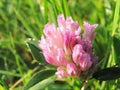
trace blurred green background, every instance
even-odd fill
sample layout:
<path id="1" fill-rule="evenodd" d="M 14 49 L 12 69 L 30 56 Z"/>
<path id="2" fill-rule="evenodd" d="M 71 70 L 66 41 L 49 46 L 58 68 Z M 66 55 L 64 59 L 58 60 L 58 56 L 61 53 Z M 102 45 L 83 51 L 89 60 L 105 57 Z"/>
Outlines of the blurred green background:
<path id="1" fill-rule="evenodd" d="M 112 66 L 116 65 L 120 67 L 120 17 L 120 4 L 119 6 L 120 1 L 118 0 L 0 0 L 0 90 L 6 90 L 2 88 L 8 88 L 11 90 L 21 90 L 23 87 L 30 79 L 33 74 L 41 68 L 36 66 L 38 66 L 38 65 L 32 56 L 29 49 L 26 44 L 27 41 L 31 39 L 39 40 L 41 35 L 43 31 L 44 26 L 47 22 L 52 23 L 56 23 L 57 26 L 56 18 L 57 20 L 57 15 L 63 13 L 66 17 L 71 15 L 73 19 L 78 21 L 81 27 L 82 25 L 83 27 L 83 21 L 87 21 L 92 24 L 96 23 L 100 24 L 99 25 L 97 29 L 96 28 L 97 36 L 94 42 L 94 50 L 95 54 L 99 57 L 99 60 L 104 59 L 104 60 L 100 68 L 103 68 Z M 91 79 L 88 84 L 86 90 L 120 90 L 120 79 L 108 81 L 98 81 L 94 79 Z M 79 90 L 79 88 L 74 88 L 75 90 Z"/>

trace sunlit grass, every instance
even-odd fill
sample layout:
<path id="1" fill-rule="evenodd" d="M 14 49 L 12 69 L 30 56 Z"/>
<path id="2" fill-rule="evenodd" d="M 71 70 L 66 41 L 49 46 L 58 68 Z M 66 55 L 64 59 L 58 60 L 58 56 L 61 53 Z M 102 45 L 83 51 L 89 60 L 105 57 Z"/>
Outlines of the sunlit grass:
<path id="1" fill-rule="evenodd" d="M 34 73 L 34 68 L 36 72 L 38 69 L 41 69 L 41 67 L 36 70 L 36 68 L 38 64 L 32 62 L 34 61 L 32 56 L 30 53 L 30 51 L 26 45 L 26 41 L 30 38 L 36 39 L 36 40 L 40 39 L 41 35 L 42 35 L 44 26 L 47 22 L 52 23 L 50 22 L 58 24 L 56 22 L 57 15 L 63 13 L 66 17 L 68 16 L 72 16 L 74 20 L 78 21 L 81 26 L 83 23 L 83 21 L 87 21 L 91 23 L 98 23 L 99 25 L 96 31 L 97 32 L 97 36 L 94 43 L 95 51 L 94 49 L 95 53 L 99 58 L 99 60 L 104 59 L 104 60 L 100 68 L 103 68 L 113 66 L 117 63 L 119 67 L 120 66 L 119 59 L 120 61 L 119 53 L 118 55 L 119 51 L 116 51 L 116 44 L 114 38 L 119 37 L 120 37 L 120 32 L 118 32 L 120 29 L 120 0 L 86 0 L 88 1 L 82 0 L 1 0 L 0 3 L 0 78 L 9 88 L 16 84 L 17 81 L 21 79 L 20 83 L 13 88 L 19 88 L 24 87 Z M 90 80 L 88 85 L 87 88 L 91 88 L 91 90 L 119 90 L 120 86 L 120 80 L 118 79 L 119 80 L 107 81 L 102 82 L 95 80 Z M 1 82 L 0 85 L 0 89 L 7 86 L 4 86 Z M 21 80 L 27 73 L 28 77 L 25 78 Z M 120 42 L 120 38 L 117 38 L 117 41 Z M 77 90 L 79 89 L 74 89 Z"/>

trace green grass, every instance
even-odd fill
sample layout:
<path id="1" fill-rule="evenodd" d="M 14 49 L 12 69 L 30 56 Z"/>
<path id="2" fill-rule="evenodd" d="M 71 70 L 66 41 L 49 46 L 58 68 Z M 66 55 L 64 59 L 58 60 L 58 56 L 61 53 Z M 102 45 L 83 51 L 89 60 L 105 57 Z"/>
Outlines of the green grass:
<path id="1" fill-rule="evenodd" d="M 97 29 L 96 28 L 97 36 L 94 43 L 94 48 L 95 54 L 99 57 L 99 61 L 100 60 L 104 58 L 104 60 L 100 68 L 103 68 L 113 66 L 116 64 L 120 67 L 120 46 L 119 48 L 120 42 L 120 0 L 86 0 L 88 1 L 82 0 L 0 0 L 0 80 L 6 84 L 4 86 L 1 82 L 0 84 L 3 86 L 11 88 L 11 87 L 16 90 L 21 90 L 22 87 L 26 85 L 30 78 L 34 73 L 36 71 L 42 68 L 34 69 L 39 65 L 35 63 L 32 63 L 35 61 L 32 56 L 29 49 L 26 44 L 26 41 L 31 38 L 34 39 L 39 40 L 43 32 L 44 25 L 48 22 L 57 24 L 56 19 L 58 14 L 59 14 L 63 13 L 66 17 L 71 15 L 73 19 L 78 21 L 82 27 L 83 21 L 87 21 L 91 23 L 91 24 L 98 23 L 99 25 Z M 104 81 L 90 80 L 86 88 L 90 88 L 92 90 L 119 90 L 120 86 L 120 79 L 109 81 Z M 20 79 L 21 81 L 14 87 L 13 87 Z M 75 90 L 79 90 L 77 87 Z M 27 78 L 22 78 L 25 77 Z"/>

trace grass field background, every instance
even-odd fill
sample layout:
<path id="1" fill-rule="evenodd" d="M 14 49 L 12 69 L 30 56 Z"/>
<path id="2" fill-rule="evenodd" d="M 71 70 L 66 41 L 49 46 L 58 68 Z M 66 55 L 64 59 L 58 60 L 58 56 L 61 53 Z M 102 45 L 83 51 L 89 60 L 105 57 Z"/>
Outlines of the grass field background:
<path id="1" fill-rule="evenodd" d="M 4 90 L 9 88 L 11 90 L 22 90 L 22 89 L 28 82 L 34 73 L 41 69 L 36 62 L 32 56 L 30 51 L 26 44 L 26 42 L 30 40 L 31 39 L 39 40 L 43 32 L 44 25 L 49 22 L 49 23 L 53 23 L 57 24 L 56 20 L 58 15 L 62 13 L 66 16 L 64 17 L 71 16 L 75 20 L 79 22 L 80 26 L 83 26 L 83 21 L 87 21 L 92 24 L 96 23 L 100 25 L 96 28 L 97 36 L 94 42 L 94 50 L 95 54 L 99 57 L 99 61 L 100 60 L 104 59 L 102 64 L 101 64 L 99 68 L 112 67 L 116 65 L 120 68 L 120 0 L 0 0 L 0 90 Z M 120 90 L 120 79 L 113 80 L 109 81 L 100 81 L 93 79 L 91 79 L 88 84 L 86 90 Z M 79 90 L 79 88 L 78 87 L 74 87 L 75 90 Z"/>

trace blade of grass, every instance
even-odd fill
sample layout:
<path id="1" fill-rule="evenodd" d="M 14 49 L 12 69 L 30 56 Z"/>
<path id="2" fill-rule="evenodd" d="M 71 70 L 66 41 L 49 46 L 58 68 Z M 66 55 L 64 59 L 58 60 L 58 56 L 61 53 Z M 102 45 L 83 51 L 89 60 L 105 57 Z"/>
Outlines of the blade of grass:
<path id="1" fill-rule="evenodd" d="M 53 21 L 57 26 L 57 21 L 56 21 L 58 13 L 55 5 L 56 5 L 55 2 L 55 0 L 49 0 L 48 3 L 49 3 L 49 7 L 48 7 L 51 13 L 51 15 L 50 13 L 51 17 L 48 17 L 52 19 L 52 23 Z"/>
<path id="2" fill-rule="evenodd" d="M 0 70 L 0 74 L 11 76 L 19 77 L 23 77 L 19 74 L 17 74 L 12 72 Z"/>
<path id="3" fill-rule="evenodd" d="M 69 16 L 70 16 L 70 12 L 68 6 L 67 0 L 62 0 L 63 10 L 66 17 Z"/>
<path id="4" fill-rule="evenodd" d="M 0 86 L 2 84 L 4 88 L 3 90 L 9 90 L 9 89 L 6 83 L 2 80 L 0 80 Z"/>
<path id="5" fill-rule="evenodd" d="M 36 2 L 34 2 L 36 4 L 33 4 L 33 2 L 34 1 L 28 0 L 28 4 L 29 4 L 31 8 L 30 9 L 34 19 L 37 26 L 41 29 L 43 25 L 42 21 L 43 23 L 43 16 L 41 10 L 40 11 L 41 8 L 39 6 L 39 11 L 38 9 L 40 17 L 38 20 L 38 12 L 36 12 L 36 7 L 37 9 L 38 3 Z M 42 31 L 40 30 L 40 33 L 41 35 L 42 33 Z"/>
<path id="6" fill-rule="evenodd" d="M 26 22 L 19 12 L 15 9 L 14 10 L 17 17 L 21 22 L 29 33 L 31 37 L 35 38 L 36 39 L 37 39 L 37 35 L 36 37 L 35 35 L 32 31 L 31 29 Z"/>
<path id="7" fill-rule="evenodd" d="M 113 42 L 114 44 L 113 37 L 118 26 L 117 25 L 119 17 L 119 13 L 120 5 L 120 0 L 117 0 L 116 3 L 116 5 L 114 15 L 113 24 L 112 31 L 110 44 L 111 50 L 110 56 L 108 57 L 110 57 L 108 61 L 108 66 L 114 65 L 116 60 L 115 61 L 114 52 L 115 54 L 114 50 L 113 46 L 114 48 L 113 44 L 114 46 Z"/>
<path id="8" fill-rule="evenodd" d="M 17 52 L 16 52 L 14 40 L 10 31 L 10 35 L 11 47 L 14 49 L 10 51 L 14 52 L 13 53 L 15 57 L 16 63 L 20 74 L 22 75 L 22 71 L 20 63 Z"/>
<path id="9" fill-rule="evenodd" d="M 120 0 L 116 0 L 116 4 L 114 16 L 113 23 L 112 31 L 112 35 L 111 36 L 113 37 L 115 33 L 116 27 L 117 29 L 117 25 L 120 15 L 119 16 L 120 6 Z"/>
<path id="10" fill-rule="evenodd" d="M 44 23 L 45 25 L 48 21 L 48 12 L 47 7 L 48 9 L 48 4 L 46 0 L 44 0 Z"/>

